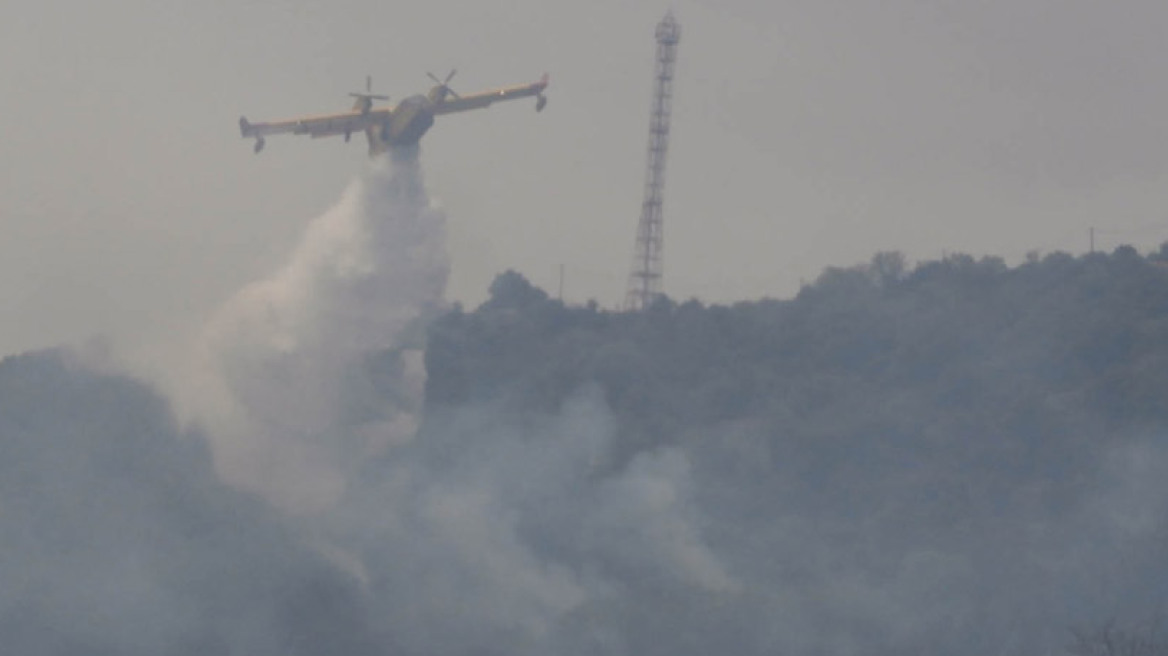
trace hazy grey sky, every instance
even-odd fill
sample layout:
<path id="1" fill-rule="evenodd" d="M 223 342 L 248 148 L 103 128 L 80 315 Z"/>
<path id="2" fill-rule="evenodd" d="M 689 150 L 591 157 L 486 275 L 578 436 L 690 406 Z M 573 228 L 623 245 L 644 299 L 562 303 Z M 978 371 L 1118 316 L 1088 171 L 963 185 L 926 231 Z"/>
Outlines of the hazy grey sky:
<path id="1" fill-rule="evenodd" d="M 527 101 L 441 119 L 422 144 L 429 191 L 446 208 L 453 271 L 447 298 L 476 304 L 497 272 L 513 267 L 553 292 L 565 264 L 567 300 L 614 304 L 622 299 L 642 190 L 655 24 L 670 5 L 660 2 L 265 0 L 222 2 L 127 0 L 66 4 L 8 0 L 0 26 L 0 251 L 0 354 L 104 333 L 118 345 L 162 342 L 190 331 L 235 290 L 279 266 L 309 221 L 333 204 L 365 161 L 363 143 L 274 137 L 258 158 L 236 131 L 240 113 L 256 120 L 345 109 L 348 93 L 372 73 L 376 90 L 399 98 L 428 88 L 425 72 L 458 68 L 457 91 L 526 82 L 550 72 L 549 106 L 538 116 Z M 666 198 L 666 292 L 711 301 L 789 295 L 827 265 L 851 265 L 882 249 L 903 250 L 911 259 L 936 258 L 944 251 L 1001 255 L 1016 263 L 1028 249 L 1085 251 L 1088 227 L 1097 226 L 1102 249 L 1128 241 L 1147 251 L 1168 237 L 1168 127 L 1162 63 L 1168 60 L 1168 4 L 1130 0 L 844 1 L 683 0 L 671 4 L 682 26 Z"/>

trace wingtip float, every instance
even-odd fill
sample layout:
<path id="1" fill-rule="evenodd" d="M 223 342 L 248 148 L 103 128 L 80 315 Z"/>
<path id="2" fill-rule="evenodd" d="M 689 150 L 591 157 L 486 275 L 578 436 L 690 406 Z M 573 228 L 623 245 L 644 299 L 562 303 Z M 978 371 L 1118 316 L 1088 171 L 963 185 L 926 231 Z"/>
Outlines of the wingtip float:
<path id="1" fill-rule="evenodd" d="M 484 108 L 496 102 L 531 97 L 536 97 L 536 111 L 542 111 L 548 102 L 544 92 L 549 84 L 549 77 L 546 73 L 535 83 L 498 88 L 461 96 L 448 85 L 456 73 L 453 69 L 442 81 L 430 72 L 426 74 L 437 83 L 427 94 L 419 94 L 404 99 L 394 106 L 376 108 L 372 105 L 374 100 L 389 100 L 388 96 L 372 93 L 371 79 L 367 75 L 365 93 L 352 92 L 356 100 L 350 112 L 298 117 L 284 120 L 252 123 L 241 116 L 239 122 L 242 138 L 255 138 L 254 153 L 263 151 L 266 136 L 281 134 L 307 135 L 314 138 L 341 136 L 348 142 L 353 133 L 365 132 L 368 142 L 370 156 L 375 156 L 393 147 L 415 145 L 434 123 L 435 116 Z"/>

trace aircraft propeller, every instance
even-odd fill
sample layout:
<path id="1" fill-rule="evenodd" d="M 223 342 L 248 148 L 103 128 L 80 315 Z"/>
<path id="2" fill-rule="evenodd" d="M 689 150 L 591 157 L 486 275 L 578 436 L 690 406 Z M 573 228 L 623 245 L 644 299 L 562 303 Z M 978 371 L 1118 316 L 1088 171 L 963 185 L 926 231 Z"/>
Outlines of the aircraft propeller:
<path id="1" fill-rule="evenodd" d="M 444 80 L 439 80 L 432 72 L 427 72 L 427 76 L 435 82 L 444 92 L 449 94 L 456 98 L 461 98 L 454 90 L 450 88 L 449 83 L 456 73 L 456 69 L 451 69 L 451 70 Z"/>
<path id="2" fill-rule="evenodd" d="M 367 75 L 366 78 L 365 93 L 355 92 L 350 92 L 349 95 L 358 98 L 369 100 L 389 100 L 389 96 L 386 95 L 372 94 L 371 89 L 372 84 L 371 75 Z"/>

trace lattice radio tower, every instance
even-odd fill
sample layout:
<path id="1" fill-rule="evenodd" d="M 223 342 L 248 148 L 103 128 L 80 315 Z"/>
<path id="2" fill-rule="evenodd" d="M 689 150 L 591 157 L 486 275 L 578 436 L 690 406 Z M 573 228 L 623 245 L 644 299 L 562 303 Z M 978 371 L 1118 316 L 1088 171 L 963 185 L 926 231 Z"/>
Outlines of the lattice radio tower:
<path id="1" fill-rule="evenodd" d="M 656 62 L 654 77 L 655 83 L 649 130 L 647 166 L 643 201 L 625 303 L 625 310 L 640 310 L 649 306 L 660 295 L 663 270 L 663 216 L 662 209 L 665 167 L 668 144 L 673 80 L 676 51 L 681 29 L 670 11 L 657 26 L 655 34 L 657 43 Z"/>

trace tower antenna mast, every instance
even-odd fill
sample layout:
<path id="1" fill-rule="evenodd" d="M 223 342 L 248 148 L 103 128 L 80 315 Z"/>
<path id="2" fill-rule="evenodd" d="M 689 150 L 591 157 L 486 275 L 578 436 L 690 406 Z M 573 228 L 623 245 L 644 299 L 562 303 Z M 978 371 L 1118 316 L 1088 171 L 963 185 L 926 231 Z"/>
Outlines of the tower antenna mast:
<path id="1" fill-rule="evenodd" d="M 670 11 L 657 26 L 655 34 L 657 43 L 653 98 L 650 119 L 647 163 L 644 196 L 625 302 L 625 309 L 632 311 L 645 309 L 660 295 L 663 272 L 663 215 L 662 211 L 665 168 L 668 143 L 676 50 L 680 35 L 680 27 Z"/>

